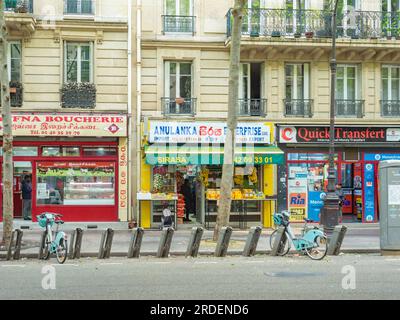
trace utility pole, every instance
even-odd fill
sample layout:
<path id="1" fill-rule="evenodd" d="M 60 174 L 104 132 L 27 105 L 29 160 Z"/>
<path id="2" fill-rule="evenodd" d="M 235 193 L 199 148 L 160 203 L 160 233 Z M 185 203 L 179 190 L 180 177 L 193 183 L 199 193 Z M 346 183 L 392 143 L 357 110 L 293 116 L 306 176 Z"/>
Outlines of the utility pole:
<path id="1" fill-rule="evenodd" d="M 4 1 L 0 0 L 0 40 L 1 54 L 0 59 L 1 73 L 0 77 L 1 89 L 2 124 L 3 128 L 3 172 L 2 176 L 3 186 L 3 241 L 6 247 L 8 246 L 11 240 L 11 236 L 13 227 L 13 170 L 12 147 L 13 140 L 12 131 L 10 97 L 7 58 L 8 47 L 7 36 L 8 36 L 4 13 Z"/>
<path id="2" fill-rule="evenodd" d="M 223 226 L 227 226 L 229 224 L 229 220 L 231 205 L 231 195 L 233 183 L 234 165 L 235 132 L 237 125 L 237 119 L 239 91 L 239 79 L 240 57 L 240 47 L 242 20 L 242 13 L 245 0 L 235 0 L 234 7 L 231 12 L 233 19 L 231 42 L 230 62 L 229 85 L 229 90 L 228 113 L 226 135 L 224 145 L 224 160 L 222 172 L 221 187 L 217 219 L 214 231 L 213 241 L 216 241 L 218 237 L 219 232 Z"/>
<path id="3" fill-rule="evenodd" d="M 335 191 L 336 169 L 335 171 L 334 156 L 335 122 L 335 105 L 336 77 L 337 64 L 336 57 L 336 37 L 337 23 L 336 25 L 337 16 L 338 0 L 335 0 L 332 15 L 332 50 L 330 66 L 331 70 L 330 115 L 329 151 L 329 163 L 327 195 L 324 201 L 324 206 L 321 210 L 321 223 L 324 227 L 324 232 L 330 237 L 334 228 L 339 222 L 340 209 L 339 204 L 339 198 Z"/>

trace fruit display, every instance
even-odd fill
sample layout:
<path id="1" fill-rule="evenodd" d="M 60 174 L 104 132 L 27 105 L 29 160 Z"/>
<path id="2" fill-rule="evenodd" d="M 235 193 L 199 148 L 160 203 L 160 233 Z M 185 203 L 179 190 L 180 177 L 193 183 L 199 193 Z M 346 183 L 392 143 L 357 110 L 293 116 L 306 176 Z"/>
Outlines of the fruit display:
<path id="1" fill-rule="evenodd" d="M 184 196 L 182 194 L 178 194 L 177 209 L 177 217 L 179 218 L 183 218 L 185 214 L 185 205 Z"/>
<path id="2" fill-rule="evenodd" d="M 161 192 L 164 182 L 163 181 L 163 176 L 160 174 L 156 174 L 154 175 L 153 186 L 153 190 L 155 193 L 160 192 Z"/>
<path id="3" fill-rule="evenodd" d="M 248 176 L 249 180 L 249 182 L 254 183 L 252 184 L 256 184 L 258 181 L 257 173 L 257 169 L 254 167 L 252 171 L 251 175 Z"/>
<path id="4" fill-rule="evenodd" d="M 261 200 L 265 198 L 265 196 L 263 192 L 258 192 L 254 190 L 250 189 L 242 189 L 244 190 L 237 189 L 233 189 L 231 194 L 232 200 Z M 206 198 L 209 200 L 219 200 L 220 198 L 220 190 L 218 189 L 208 189 L 206 192 Z"/>
<path id="5" fill-rule="evenodd" d="M 204 167 L 201 171 L 200 175 L 202 184 L 206 187 L 208 186 L 209 182 L 208 183 L 209 173 L 209 169 L 205 168 Z"/>
<path id="6" fill-rule="evenodd" d="M 235 185 L 237 185 L 242 186 L 244 182 L 244 176 L 242 175 L 234 175 L 234 181 Z"/>

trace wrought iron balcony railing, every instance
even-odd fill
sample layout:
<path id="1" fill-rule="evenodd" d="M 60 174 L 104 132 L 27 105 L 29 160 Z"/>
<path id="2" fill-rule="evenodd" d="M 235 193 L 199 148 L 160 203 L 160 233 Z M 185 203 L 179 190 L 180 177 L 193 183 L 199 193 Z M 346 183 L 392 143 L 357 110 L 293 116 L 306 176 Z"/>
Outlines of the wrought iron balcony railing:
<path id="1" fill-rule="evenodd" d="M 71 82 L 64 84 L 60 91 L 61 97 L 61 104 L 62 108 L 81 108 L 90 109 L 95 108 L 96 102 L 96 88 L 95 84 L 91 83 L 82 83 Z"/>
<path id="2" fill-rule="evenodd" d="M 336 106 L 335 115 L 338 117 L 362 118 L 364 115 L 364 100 L 344 100 L 336 99 Z"/>
<path id="3" fill-rule="evenodd" d="M 313 100 L 307 99 L 296 99 L 286 100 L 285 98 L 284 102 L 285 108 L 285 116 L 288 117 L 310 117 L 310 119 L 313 115 L 313 109 L 312 111 L 313 104 Z"/>
<path id="4" fill-rule="evenodd" d="M 262 117 L 266 116 L 267 111 L 266 108 L 267 103 L 267 99 L 239 99 L 238 104 L 238 115 L 241 116 L 257 116 Z"/>
<path id="5" fill-rule="evenodd" d="M 180 33 L 190 33 L 194 34 L 195 32 L 195 17 L 193 16 L 184 16 L 168 15 L 164 15 L 162 16 L 163 22 L 163 32 L 164 34 L 169 32 Z"/>
<path id="6" fill-rule="evenodd" d="M 73 15 L 94 15 L 95 11 L 95 0 L 64 0 L 64 14 Z"/>
<path id="7" fill-rule="evenodd" d="M 400 117 L 400 100 L 382 100 L 380 101 L 381 105 L 381 116 L 384 117 Z"/>
<path id="8" fill-rule="evenodd" d="M 26 13 L 33 13 L 33 0 L 4 0 L 4 10 L 7 12 Z"/>
<path id="9" fill-rule="evenodd" d="M 10 95 L 10 106 L 13 107 L 22 107 L 23 103 L 23 84 L 17 81 L 10 81 L 9 85 Z M 0 107 L 1 105 L 1 100 L 0 102 Z"/>
<path id="10" fill-rule="evenodd" d="M 322 38 L 327 37 L 331 37 L 332 32 L 331 27 L 332 12 L 321 10 L 261 9 L 244 9 L 243 16 L 242 35 L 254 37 L 284 37 L 288 36 L 293 37 L 301 37 L 301 36 Z M 358 38 L 362 39 L 373 38 L 396 37 L 400 37 L 400 12 L 356 11 L 347 11 L 338 14 L 337 25 L 337 36 L 341 37 Z M 227 35 L 231 37 L 232 18 L 231 9 L 227 14 Z"/>
<path id="11" fill-rule="evenodd" d="M 164 115 L 187 115 L 194 116 L 196 112 L 196 103 L 197 99 L 195 98 L 167 98 L 165 97 L 161 99 L 162 107 L 162 111 Z"/>

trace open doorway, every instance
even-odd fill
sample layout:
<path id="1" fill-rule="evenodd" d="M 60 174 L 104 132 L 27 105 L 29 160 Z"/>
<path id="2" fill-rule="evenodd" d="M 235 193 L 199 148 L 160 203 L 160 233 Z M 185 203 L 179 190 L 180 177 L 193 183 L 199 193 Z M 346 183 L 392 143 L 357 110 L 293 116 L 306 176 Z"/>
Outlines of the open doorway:
<path id="1" fill-rule="evenodd" d="M 27 218 L 32 218 L 32 163 L 29 161 L 14 161 L 13 188 L 13 196 L 14 218 L 20 219 Z"/>

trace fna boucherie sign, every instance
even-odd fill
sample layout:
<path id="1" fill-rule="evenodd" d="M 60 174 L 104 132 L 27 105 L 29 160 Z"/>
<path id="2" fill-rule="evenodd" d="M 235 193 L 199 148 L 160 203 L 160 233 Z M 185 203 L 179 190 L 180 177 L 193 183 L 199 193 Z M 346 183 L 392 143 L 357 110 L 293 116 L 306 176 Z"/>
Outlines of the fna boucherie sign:
<path id="1" fill-rule="evenodd" d="M 127 119 L 126 115 L 110 114 L 36 114 L 20 114 L 12 113 L 12 130 L 14 136 L 65 136 L 88 137 L 127 137 Z M 0 135 L 3 135 L 3 127 L 2 118 L 0 115 Z"/>
<path id="2" fill-rule="evenodd" d="M 396 128 L 368 127 L 343 127 L 339 126 L 335 128 L 335 143 L 387 143 L 400 142 L 400 127 Z M 329 127 L 301 126 L 279 126 L 279 143 L 289 144 L 294 143 L 310 144 L 311 143 L 329 143 L 330 133 Z"/>

